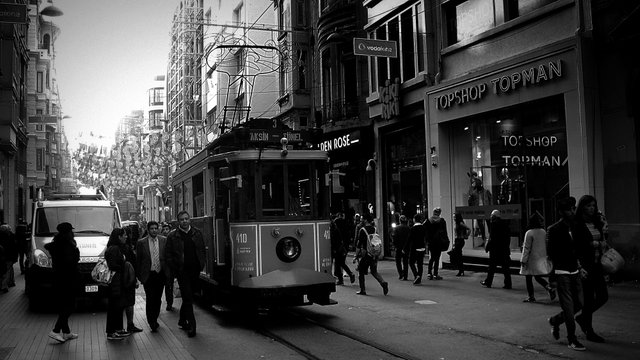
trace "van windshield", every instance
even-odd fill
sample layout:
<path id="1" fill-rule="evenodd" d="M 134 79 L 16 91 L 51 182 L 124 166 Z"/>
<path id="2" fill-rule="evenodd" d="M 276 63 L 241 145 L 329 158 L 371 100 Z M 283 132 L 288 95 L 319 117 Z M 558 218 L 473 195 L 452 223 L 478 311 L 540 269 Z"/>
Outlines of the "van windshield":
<path id="1" fill-rule="evenodd" d="M 56 226 L 63 222 L 70 222 L 74 228 L 74 233 L 80 235 L 84 233 L 89 235 L 102 234 L 109 235 L 113 229 L 119 225 L 116 209 L 109 207 L 54 207 L 40 208 L 36 210 L 36 218 L 34 228 L 34 232 L 35 236 L 49 236 L 57 233 Z"/>

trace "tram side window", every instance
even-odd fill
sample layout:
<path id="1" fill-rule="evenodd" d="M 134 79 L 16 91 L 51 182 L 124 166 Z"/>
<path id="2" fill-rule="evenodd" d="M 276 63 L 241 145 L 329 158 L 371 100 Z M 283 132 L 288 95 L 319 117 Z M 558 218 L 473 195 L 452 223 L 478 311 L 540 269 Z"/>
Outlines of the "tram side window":
<path id="1" fill-rule="evenodd" d="M 262 168 L 262 184 L 261 188 L 262 196 L 262 212 L 263 216 L 285 216 L 285 207 L 283 175 L 284 175 L 282 164 L 265 164 Z"/>
<path id="2" fill-rule="evenodd" d="M 288 165 L 288 181 L 287 185 L 288 195 L 288 216 L 307 216 L 311 215 L 312 208 L 311 199 L 312 192 L 311 183 L 310 168 L 308 164 Z"/>
<path id="3" fill-rule="evenodd" d="M 193 200 L 194 206 L 193 213 L 192 217 L 201 217 L 205 215 L 204 211 L 204 179 L 203 181 L 204 174 L 200 173 L 192 178 L 193 190 Z"/>

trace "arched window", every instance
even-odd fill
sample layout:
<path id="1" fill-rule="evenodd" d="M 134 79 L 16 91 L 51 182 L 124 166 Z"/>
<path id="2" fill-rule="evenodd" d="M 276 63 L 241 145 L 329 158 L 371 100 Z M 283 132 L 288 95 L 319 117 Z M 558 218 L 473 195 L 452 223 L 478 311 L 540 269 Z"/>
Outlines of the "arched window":
<path id="1" fill-rule="evenodd" d="M 50 49 L 50 34 L 45 34 L 43 37 L 43 49 L 51 50 Z"/>

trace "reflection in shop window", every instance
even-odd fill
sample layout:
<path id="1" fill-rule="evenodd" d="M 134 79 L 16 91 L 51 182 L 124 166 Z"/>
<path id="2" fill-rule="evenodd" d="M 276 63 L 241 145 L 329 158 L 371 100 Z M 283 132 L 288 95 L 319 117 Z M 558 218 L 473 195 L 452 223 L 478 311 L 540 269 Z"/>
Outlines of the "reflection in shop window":
<path id="1" fill-rule="evenodd" d="M 474 247 L 480 247 L 488 235 L 483 219 L 487 218 L 492 209 L 496 208 L 506 213 L 512 232 L 512 248 L 518 248 L 521 244 L 528 216 L 536 211 L 545 218 L 546 226 L 552 224 L 557 218 L 554 210 L 556 201 L 569 195 L 568 182 L 567 147 L 563 97 L 557 96 L 456 121 L 451 128 L 454 170 L 453 174 L 455 207 L 464 212 L 468 225 L 473 225 Z"/>

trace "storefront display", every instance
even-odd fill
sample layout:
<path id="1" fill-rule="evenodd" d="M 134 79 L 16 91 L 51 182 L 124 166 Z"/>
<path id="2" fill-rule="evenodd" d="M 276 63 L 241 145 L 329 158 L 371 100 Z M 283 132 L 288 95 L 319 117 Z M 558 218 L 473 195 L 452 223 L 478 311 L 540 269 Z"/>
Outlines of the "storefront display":
<path id="1" fill-rule="evenodd" d="M 555 96 L 457 120 L 448 124 L 453 149 L 452 168 L 455 174 L 465 174 L 465 176 L 454 176 L 454 187 L 453 191 L 456 211 L 461 213 L 465 219 L 472 220 L 474 240 L 473 244 L 475 248 L 483 246 L 489 233 L 485 223 L 493 209 L 501 210 L 504 219 L 509 221 L 512 234 L 512 248 L 519 248 L 526 230 L 526 218 L 535 211 L 545 218 L 546 224 L 550 225 L 555 219 L 554 205 L 556 200 L 569 194 L 568 184 L 567 147 L 564 102 L 562 96 Z"/>

